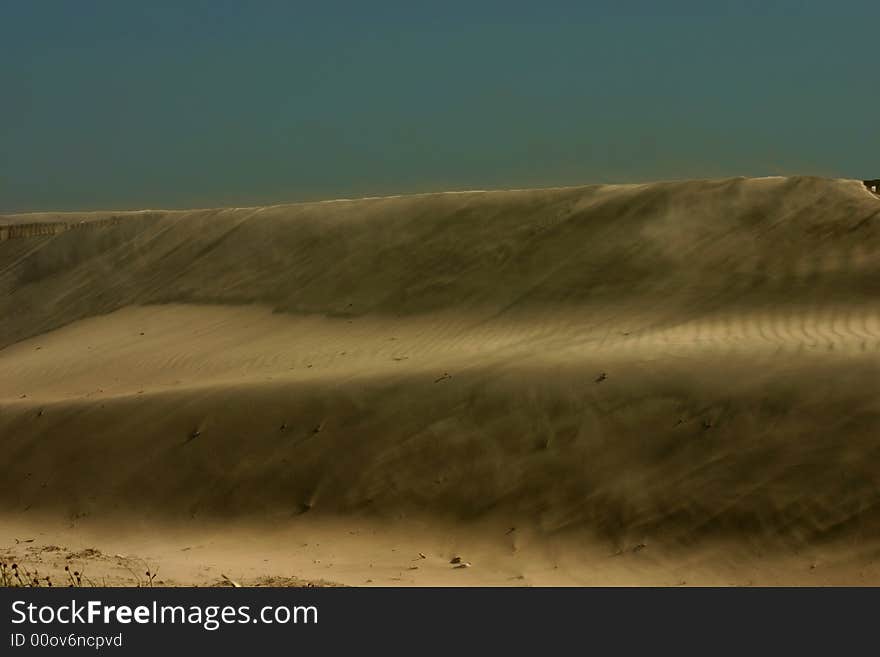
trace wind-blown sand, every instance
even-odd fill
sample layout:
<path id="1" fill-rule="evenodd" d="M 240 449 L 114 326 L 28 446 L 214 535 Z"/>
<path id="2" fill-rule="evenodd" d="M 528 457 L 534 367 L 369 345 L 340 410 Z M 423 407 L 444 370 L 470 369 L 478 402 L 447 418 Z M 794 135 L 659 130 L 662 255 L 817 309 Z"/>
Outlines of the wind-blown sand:
<path id="1" fill-rule="evenodd" d="M 217 584 L 224 575 L 244 584 L 324 582 L 385 585 L 624 584 L 880 584 L 880 301 L 880 201 L 858 182 L 803 178 L 768 178 L 429 195 L 220 210 L 18 215 L 0 217 L 0 507 L 0 546 L 6 555 L 50 573 L 74 563 L 96 582 L 129 583 L 147 566 L 166 584 Z M 472 567 L 454 568 L 455 555 Z"/>

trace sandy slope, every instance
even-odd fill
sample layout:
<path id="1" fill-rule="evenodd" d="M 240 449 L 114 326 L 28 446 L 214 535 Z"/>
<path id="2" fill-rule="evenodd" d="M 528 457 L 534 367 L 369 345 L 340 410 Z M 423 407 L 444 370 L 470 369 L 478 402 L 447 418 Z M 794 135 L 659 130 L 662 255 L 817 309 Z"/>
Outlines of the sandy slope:
<path id="1" fill-rule="evenodd" d="M 874 561 L 880 527 L 877 458 L 880 446 L 880 203 L 859 182 L 776 178 L 433 195 L 225 210 L 0 217 L 25 235 L 0 241 L 0 423 L 5 478 L 0 484 L 0 542 L 14 555 L 56 570 L 71 556 L 102 577 L 124 582 L 130 561 L 152 560 L 171 582 L 214 583 L 222 572 L 245 582 L 286 582 L 289 577 L 359 584 L 478 584 L 879 583 Z M 458 553 L 475 565 L 457 570 L 447 562 Z"/>

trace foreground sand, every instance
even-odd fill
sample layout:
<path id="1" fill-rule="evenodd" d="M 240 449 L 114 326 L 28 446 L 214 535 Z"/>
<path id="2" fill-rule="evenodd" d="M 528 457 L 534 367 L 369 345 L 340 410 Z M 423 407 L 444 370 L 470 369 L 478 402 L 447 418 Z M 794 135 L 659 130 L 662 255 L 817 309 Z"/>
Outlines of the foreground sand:
<path id="1" fill-rule="evenodd" d="M 165 584 L 263 584 L 334 583 L 364 585 L 759 584 L 877 584 L 880 526 L 877 457 L 880 451 L 880 201 L 856 182 L 781 178 L 438 195 L 226 210 L 6 217 L 22 236 L 0 241 L 0 422 L 5 477 L 0 486 L 0 551 L 50 573 L 74 563 L 94 581 L 131 585 L 142 569 L 157 570 Z M 472 567 L 453 568 L 458 555 Z"/>

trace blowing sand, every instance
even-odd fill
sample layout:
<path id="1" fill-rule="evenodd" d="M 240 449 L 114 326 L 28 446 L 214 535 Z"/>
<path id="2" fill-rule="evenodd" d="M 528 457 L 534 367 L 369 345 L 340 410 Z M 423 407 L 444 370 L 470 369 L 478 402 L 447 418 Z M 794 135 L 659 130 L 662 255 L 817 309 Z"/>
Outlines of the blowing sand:
<path id="1" fill-rule="evenodd" d="M 96 583 L 135 584 L 150 569 L 163 584 L 224 584 L 487 585 L 880 584 L 880 479 L 880 200 L 855 181 L 775 178 L 427 195 L 225 210 L 0 216 L 0 221 L 0 345 L 0 436 L 4 471 L 0 486 L 0 551 L 58 578 L 71 563 Z"/>

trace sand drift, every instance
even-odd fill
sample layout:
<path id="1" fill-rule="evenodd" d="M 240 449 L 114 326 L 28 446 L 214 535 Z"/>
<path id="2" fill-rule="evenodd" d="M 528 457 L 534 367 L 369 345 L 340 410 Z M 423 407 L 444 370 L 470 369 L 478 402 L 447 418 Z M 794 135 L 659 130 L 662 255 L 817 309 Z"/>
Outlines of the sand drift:
<path id="1" fill-rule="evenodd" d="M 549 539 L 575 535 L 613 554 L 661 543 L 673 552 L 721 542 L 753 554 L 861 541 L 880 532 L 880 202 L 859 181 L 770 178 L 411 196 L 235 209 L 0 216 L 0 438 L 4 463 L 0 497 L 6 518 L 52 517 L 110 523 L 134 516 L 155 522 L 394 523 L 407 518 L 426 527 L 496 527 Z"/>

